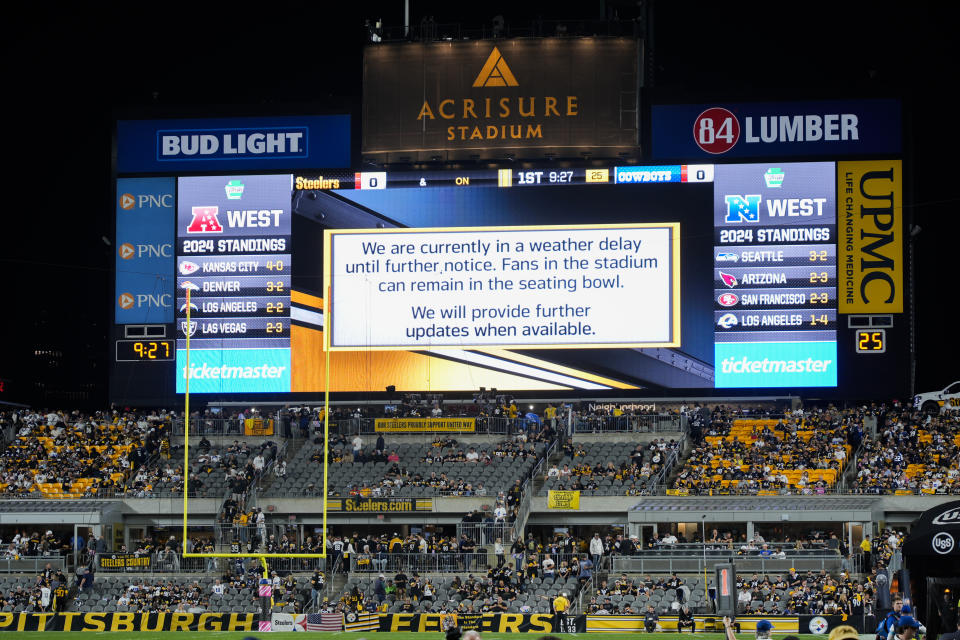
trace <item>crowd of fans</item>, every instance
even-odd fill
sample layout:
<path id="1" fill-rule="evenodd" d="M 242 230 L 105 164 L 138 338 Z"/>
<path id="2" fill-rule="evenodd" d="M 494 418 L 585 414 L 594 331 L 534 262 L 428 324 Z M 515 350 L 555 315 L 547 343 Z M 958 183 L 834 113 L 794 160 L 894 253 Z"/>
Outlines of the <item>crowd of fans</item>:
<path id="1" fill-rule="evenodd" d="M 609 451 L 604 451 L 605 443 L 575 443 L 569 440 L 562 445 L 562 458 L 560 462 L 550 467 L 546 474 L 548 488 L 560 490 L 597 491 L 607 494 L 615 494 L 631 496 L 648 495 L 652 489 L 651 483 L 669 469 L 666 465 L 675 460 L 680 451 L 681 443 L 675 439 L 660 438 L 645 444 L 638 444 L 624 457 L 622 453 L 624 443 L 614 443 L 619 461 L 608 459 Z"/>
<path id="2" fill-rule="evenodd" d="M 847 571 L 835 577 L 824 571 L 817 572 L 809 571 L 804 575 L 791 568 L 785 575 L 771 576 L 754 574 L 750 576 L 739 575 L 737 579 L 738 611 L 743 615 L 760 614 L 774 610 L 787 615 L 872 615 L 878 586 L 869 577 L 862 582 L 853 578 Z"/>
<path id="3" fill-rule="evenodd" d="M 890 494 L 901 493 L 939 495 L 960 493 L 960 412 L 951 412 L 933 416 L 914 411 L 905 410 L 887 415 L 887 423 L 879 428 L 876 439 L 866 437 L 857 460 L 856 477 L 850 486 L 851 492 L 869 494 Z"/>
<path id="4" fill-rule="evenodd" d="M 852 452 L 859 446 L 864 434 L 863 419 L 869 412 L 862 409 L 840 410 L 833 408 L 799 411 L 785 417 L 773 418 L 744 414 L 743 410 L 729 410 L 719 406 L 711 412 L 709 422 L 699 416 L 691 432 L 694 447 L 672 484 L 675 492 L 701 495 L 734 494 L 758 495 L 799 494 L 813 495 L 830 492 L 844 470 Z"/>
<path id="5" fill-rule="evenodd" d="M 331 488 L 331 495 L 345 495 L 365 497 L 392 496 L 402 487 L 427 488 L 446 495 L 465 496 L 488 496 L 490 491 L 482 480 L 470 480 L 484 474 L 483 470 L 504 463 L 526 462 L 535 463 L 543 457 L 543 448 L 537 449 L 536 444 L 550 441 L 554 433 L 548 428 L 538 432 L 516 436 L 488 445 L 464 445 L 449 436 L 438 436 L 429 447 L 423 448 L 410 459 L 404 459 L 396 448 L 388 447 L 381 433 L 371 449 L 362 435 L 340 436 L 331 435 L 329 445 L 331 451 L 329 461 L 332 469 L 346 465 L 382 465 L 383 472 L 382 478 L 371 478 L 358 483 L 349 483 L 341 489 Z M 311 463 L 322 465 L 324 460 L 324 448 L 315 449 L 310 458 Z"/>
<path id="6" fill-rule="evenodd" d="M 16 411 L 4 415 L 0 423 L 7 442 L 0 454 L 0 495 L 23 497 L 37 494 L 53 498 L 89 497 L 123 491 L 130 473 L 143 465 L 153 453 L 158 452 L 166 438 L 170 415 L 156 412 L 145 414 L 110 412 L 83 413 Z"/>

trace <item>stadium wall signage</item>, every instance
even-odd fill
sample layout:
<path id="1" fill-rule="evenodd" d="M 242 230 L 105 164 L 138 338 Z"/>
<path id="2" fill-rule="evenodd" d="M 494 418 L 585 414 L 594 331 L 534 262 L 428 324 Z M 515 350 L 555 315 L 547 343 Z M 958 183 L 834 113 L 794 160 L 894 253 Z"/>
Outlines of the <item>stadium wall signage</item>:
<path id="1" fill-rule="evenodd" d="M 844 313 L 864 313 L 869 314 L 902 313 L 904 299 L 903 208 L 902 203 L 903 189 L 901 160 L 886 161 L 839 162 L 837 166 L 838 180 L 838 246 L 839 312 Z"/>
<path id="2" fill-rule="evenodd" d="M 27 631 L 133 632 L 178 631 L 254 631 L 259 627 L 255 613 L 148 613 L 65 612 L 61 613 L 0 613 L 0 631 L 22 632 Z"/>
<path id="3" fill-rule="evenodd" d="M 720 103 L 653 105 L 651 109 L 651 158 L 659 160 L 673 159 L 740 158 L 778 158 L 807 157 L 820 155 L 833 157 L 872 154 L 900 154 L 902 147 L 900 100 L 888 99 L 834 100 L 758 103 Z"/>
<path id="4" fill-rule="evenodd" d="M 151 554 L 139 556 L 132 554 L 98 554 L 97 559 L 97 568 L 103 570 L 133 568 L 144 569 L 148 569 L 153 566 Z"/>
<path id="5" fill-rule="evenodd" d="M 485 614 L 447 614 L 454 616 L 458 625 L 464 630 L 474 629 L 481 632 L 500 633 L 516 632 L 527 633 L 585 632 L 585 616 L 569 617 L 562 630 L 555 629 L 555 616 L 548 614 L 521 614 L 487 613 Z M 442 621 L 445 616 L 441 614 L 380 614 L 379 632 L 443 632 Z"/>
<path id="6" fill-rule="evenodd" d="M 337 499 L 329 499 L 327 503 L 327 512 L 340 512 L 383 513 L 433 511 L 433 499 L 393 498 L 360 498 L 348 497 Z"/>
<path id="7" fill-rule="evenodd" d="M 592 152 L 599 157 L 614 157 L 620 152 L 635 153 L 638 141 L 635 102 L 621 107 L 621 91 L 636 91 L 638 70 L 637 41 L 631 38 L 553 38 L 458 42 L 402 43 L 367 47 L 364 54 L 363 156 L 389 162 L 408 156 L 413 160 L 431 160 L 434 156 L 502 158 L 509 153 L 517 157 L 543 157 L 549 149 L 561 156 Z"/>
<path id="8" fill-rule="evenodd" d="M 326 116 L 280 116 L 241 118 L 142 120 L 121 120 L 116 123 L 117 173 L 226 170 L 230 171 L 326 167 L 325 168 L 351 167 L 350 146 L 350 115 L 330 115 Z"/>
<path id="9" fill-rule="evenodd" d="M 548 509 L 579 510 L 580 506 L 580 491 L 570 490 L 548 490 Z"/>
<path id="10" fill-rule="evenodd" d="M 475 432 L 476 419 L 468 418 L 401 418 L 399 419 L 375 419 L 375 432 L 392 433 L 444 432 Z"/>
<path id="11" fill-rule="evenodd" d="M 586 615 L 585 632 L 639 632 L 644 631 L 644 615 L 631 616 L 613 615 Z M 799 618 L 795 616 L 737 616 L 737 621 L 741 626 L 742 633 L 751 633 L 755 632 L 756 623 L 763 619 L 772 622 L 774 634 L 795 634 L 799 632 Z M 705 631 L 706 622 L 711 619 L 717 627 L 712 630 L 722 631 L 722 624 L 718 616 L 694 616 L 697 632 Z M 660 616 L 659 624 L 664 631 L 676 631 L 678 618 L 674 616 Z"/>

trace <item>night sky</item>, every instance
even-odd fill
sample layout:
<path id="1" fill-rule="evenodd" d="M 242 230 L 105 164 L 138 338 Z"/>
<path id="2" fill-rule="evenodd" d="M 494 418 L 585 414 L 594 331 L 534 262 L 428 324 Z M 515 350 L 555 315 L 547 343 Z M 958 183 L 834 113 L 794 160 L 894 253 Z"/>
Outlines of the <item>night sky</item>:
<path id="1" fill-rule="evenodd" d="M 332 113 L 349 112 L 359 119 L 364 19 L 382 18 L 386 26 L 402 25 L 403 2 L 267 4 L 262 12 L 234 4 L 127 3 L 104 11 L 95 5 L 37 5 L 7 16 L 2 29 L 5 124 L 0 144 L 5 152 L 7 208 L 0 256 L 6 312 L 0 354 L 0 378 L 12 381 L 17 396 L 5 400 L 31 400 L 34 379 L 44 380 L 49 387 L 70 387 L 69 381 L 84 380 L 94 405 L 106 401 L 107 333 L 113 301 L 111 268 L 114 248 L 100 240 L 112 234 L 111 123 L 117 116 L 249 115 L 268 111 Z M 908 215 L 923 230 L 915 237 L 918 339 L 917 391 L 937 389 L 960 377 L 953 363 L 960 351 L 949 337 L 948 302 L 956 298 L 952 263 L 954 216 L 959 201 L 946 163 L 958 140 L 954 102 L 945 98 L 956 77 L 955 3 L 800 2 L 681 2 L 661 0 L 652 4 L 653 50 L 648 76 L 656 95 L 678 101 L 899 97 L 906 103 Z M 520 3 L 516 2 L 459 3 L 411 1 L 411 24 L 432 15 L 436 22 L 488 28 L 494 15 L 502 14 L 509 26 L 526 27 L 536 19 L 634 17 L 641 13 L 637 2 Z M 62 350 L 58 365 L 39 364 L 27 355 L 37 349 Z"/>

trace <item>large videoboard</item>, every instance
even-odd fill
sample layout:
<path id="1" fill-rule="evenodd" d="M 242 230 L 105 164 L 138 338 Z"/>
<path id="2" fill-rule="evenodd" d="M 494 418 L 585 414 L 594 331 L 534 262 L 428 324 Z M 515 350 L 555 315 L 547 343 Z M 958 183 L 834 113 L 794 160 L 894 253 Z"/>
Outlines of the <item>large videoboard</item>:
<path id="1" fill-rule="evenodd" d="M 184 176 L 177 179 L 175 213 L 175 322 L 166 325 L 176 353 L 141 369 L 128 333 L 115 373 L 125 381 L 148 380 L 158 400 L 183 392 L 189 374 L 191 392 L 218 398 L 271 394 L 279 398 L 315 397 L 324 389 L 324 330 L 330 325 L 332 392 L 469 391 L 482 387 L 533 393 L 710 394 L 789 392 L 822 395 L 880 395 L 900 392 L 906 373 L 906 324 L 902 317 L 839 314 L 838 296 L 853 289 L 849 258 L 840 264 L 855 216 L 850 184 L 863 163 L 786 163 L 351 173 L 342 171 Z M 902 372 L 878 381 L 868 374 L 880 367 Z M 186 320 L 186 290 L 191 290 L 191 322 Z M 190 334 L 190 368 L 186 367 L 186 336 Z"/>

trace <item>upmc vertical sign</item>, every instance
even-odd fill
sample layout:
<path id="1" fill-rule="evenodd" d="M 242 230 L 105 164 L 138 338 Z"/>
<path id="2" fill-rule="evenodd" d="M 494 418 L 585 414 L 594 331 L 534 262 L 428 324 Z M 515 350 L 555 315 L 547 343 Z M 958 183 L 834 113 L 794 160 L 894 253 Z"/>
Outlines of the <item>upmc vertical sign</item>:
<path id="1" fill-rule="evenodd" d="M 839 226 L 840 312 L 845 313 L 903 313 L 903 288 L 904 258 L 903 249 L 902 166 L 899 160 L 884 161 L 837 162 L 838 191 L 841 198 Z"/>
<path id="2" fill-rule="evenodd" d="M 114 304 L 116 324 L 169 323 L 174 321 L 173 305 L 174 299 L 174 222 L 175 178 L 121 178 L 116 181 L 116 240 L 115 247 L 116 283 Z"/>

